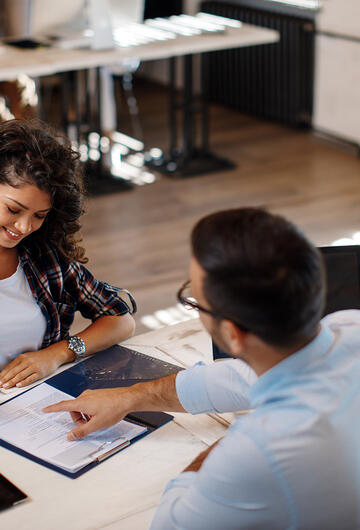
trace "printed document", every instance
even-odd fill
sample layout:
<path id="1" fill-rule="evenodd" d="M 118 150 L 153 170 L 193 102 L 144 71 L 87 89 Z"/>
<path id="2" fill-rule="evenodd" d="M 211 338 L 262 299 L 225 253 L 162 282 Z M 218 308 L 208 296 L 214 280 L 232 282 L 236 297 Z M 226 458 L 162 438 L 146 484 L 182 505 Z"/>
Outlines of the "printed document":
<path id="1" fill-rule="evenodd" d="M 100 460 L 129 445 L 130 440 L 146 432 L 146 428 L 124 420 L 109 428 L 93 433 L 78 441 L 68 441 L 65 433 L 74 428 L 74 424 L 68 412 L 46 414 L 41 411 L 44 407 L 62 400 L 73 399 L 70 395 L 56 389 L 45 382 L 35 387 L 0 406 L 0 438 L 9 443 L 43 460 L 70 472 L 75 472 L 96 460 Z"/>

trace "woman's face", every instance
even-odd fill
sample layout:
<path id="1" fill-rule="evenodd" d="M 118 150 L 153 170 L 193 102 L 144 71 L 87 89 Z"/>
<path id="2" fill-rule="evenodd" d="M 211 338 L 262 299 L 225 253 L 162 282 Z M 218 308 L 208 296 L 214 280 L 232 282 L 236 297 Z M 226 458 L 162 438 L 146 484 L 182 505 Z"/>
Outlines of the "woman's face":
<path id="1" fill-rule="evenodd" d="M 20 187 L 16 188 L 7 184 L 0 184 L 0 248 L 6 248 L 10 249 L 14 247 L 24 238 L 40 228 L 47 214 L 51 208 L 51 201 L 48 193 L 31 184 L 24 184 Z"/>

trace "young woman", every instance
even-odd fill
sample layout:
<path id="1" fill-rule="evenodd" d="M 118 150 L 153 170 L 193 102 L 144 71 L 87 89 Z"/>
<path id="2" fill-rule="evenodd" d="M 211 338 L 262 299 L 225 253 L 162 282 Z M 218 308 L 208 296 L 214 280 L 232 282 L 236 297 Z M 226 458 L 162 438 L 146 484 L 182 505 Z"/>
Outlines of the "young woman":
<path id="1" fill-rule="evenodd" d="M 129 292 L 125 302 L 124 290 L 99 281 L 82 265 L 87 262 L 84 249 L 78 244 L 79 218 L 83 212 L 83 184 L 78 162 L 78 155 L 72 150 L 69 140 L 58 138 L 42 125 L 33 125 L 17 120 L 11 120 L 0 124 L 0 387 L 7 388 L 25 386 L 51 373 L 64 363 L 84 357 L 125 339 L 132 335 L 135 327 L 132 313 L 136 311 L 135 303 Z M 76 310 L 93 322 L 84 330 L 72 338 L 68 335 Z"/>

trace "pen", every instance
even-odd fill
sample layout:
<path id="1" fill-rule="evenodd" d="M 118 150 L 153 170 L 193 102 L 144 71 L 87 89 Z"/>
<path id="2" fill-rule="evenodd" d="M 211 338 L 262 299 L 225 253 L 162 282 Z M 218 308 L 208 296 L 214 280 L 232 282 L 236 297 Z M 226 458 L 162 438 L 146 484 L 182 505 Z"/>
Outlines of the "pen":
<path id="1" fill-rule="evenodd" d="M 224 418 L 214 413 L 208 413 L 208 417 L 209 416 L 216 421 L 226 427 L 228 427 L 232 424 Z"/>
<path id="2" fill-rule="evenodd" d="M 130 441 L 124 436 L 120 436 L 110 441 L 106 441 L 101 444 L 93 451 L 88 454 L 88 457 L 91 457 L 103 450 L 108 444 L 109 446 L 120 440 L 123 440 L 123 442 L 119 444 L 115 447 L 111 449 L 107 452 L 104 454 L 108 454 L 114 450 L 118 450 L 125 447 L 130 444 Z M 100 455 L 98 458 L 99 458 L 106 455 L 101 455 Z"/>
<path id="3" fill-rule="evenodd" d="M 86 422 L 88 422 L 90 419 L 90 417 L 85 414 L 86 413 L 80 412 L 82 419 Z"/>
<path id="4" fill-rule="evenodd" d="M 131 444 L 129 440 L 125 440 L 123 443 L 116 447 L 97 457 L 97 461 L 100 462 L 101 462 L 107 458 L 118 452 Z"/>
<path id="5" fill-rule="evenodd" d="M 219 415 L 220 414 L 214 413 L 208 413 L 208 417 L 209 416 L 216 421 L 221 424 L 225 426 L 225 427 L 229 427 L 231 424 L 232 423 Z M 236 414 L 238 415 L 250 413 L 254 410 L 252 409 L 247 409 L 249 410 L 238 411 Z"/>

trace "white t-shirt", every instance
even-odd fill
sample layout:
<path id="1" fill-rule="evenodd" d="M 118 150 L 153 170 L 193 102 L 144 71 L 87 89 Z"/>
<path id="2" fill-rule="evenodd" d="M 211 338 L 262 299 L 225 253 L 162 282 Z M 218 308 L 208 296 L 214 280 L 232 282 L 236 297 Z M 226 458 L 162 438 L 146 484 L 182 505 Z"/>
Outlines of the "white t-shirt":
<path id="1" fill-rule="evenodd" d="M 15 273 L 11 276 L 0 281 L 0 370 L 19 354 L 24 352 L 37 351 L 41 346 L 46 328 L 46 320 L 34 298 L 24 272 L 22 268 L 19 264 Z"/>

